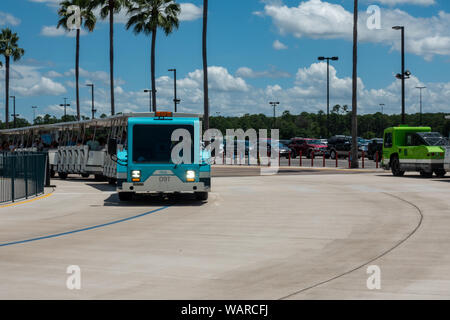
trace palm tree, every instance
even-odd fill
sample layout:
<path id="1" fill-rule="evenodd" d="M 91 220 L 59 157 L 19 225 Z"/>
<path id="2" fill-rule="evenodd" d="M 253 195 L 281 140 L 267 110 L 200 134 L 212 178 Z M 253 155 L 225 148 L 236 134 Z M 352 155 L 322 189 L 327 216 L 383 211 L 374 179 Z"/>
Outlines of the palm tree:
<path id="1" fill-rule="evenodd" d="M 203 67 L 203 73 L 204 81 L 203 85 L 204 95 L 204 129 L 207 130 L 209 129 L 209 98 L 208 79 L 208 75 L 207 52 L 207 29 L 208 7 L 208 0 L 203 0 L 203 22 L 202 45 Z"/>
<path id="2" fill-rule="evenodd" d="M 352 156 L 351 167 L 354 168 L 359 168 L 358 153 L 358 143 L 357 138 L 358 134 L 357 129 L 357 54 L 358 32 L 358 0 L 354 0 L 354 11 L 353 42 L 353 64 L 352 87 L 352 153 L 351 151 Z"/>
<path id="3" fill-rule="evenodd" d="M 10 62 L 11 56 L 15 62 L 21 59 L 25 52 L 25 50 L 19 47 L 18 44 L 19 38 L 16 33 L 12 33 L 12 32 L 8 27 L 2 30 L 0 37 L 0 52 L 5 58 L 6 73 L 5 78 L 6 85 L 5 86 L 5 120 L 6 128 L 10 127 L 9 126 L 9 89 L 10 67 Z"/>
<path id="4" fill-rule="evenodd" d="M 100 11 L 100 15 L 102 19 L 106 19 L 109 15 L 109 20 L 110 54 L 110 87 L 111 109 L 111 115 L 115 115 L 115 106 L 114 83 L 114 14 L 120 12 L 124 7 L 128 6 L 128 0 L 94 0 L 91 4 L 93 8 L 101 7 Z"/>
<path id="5" fill-rule="evenodd" d="M 157 29 L 161 28 L 167 36 L 173 32 L 174 28 L 178 29 L 179 25 L 178 16 L 181 10 L 179 4 L 172 0 L 132 0 L 128 12 L 130 17 L 126 25 L 127 30 L 133 27 L 134 34 L 138 34 L 143 33 L 147 35 L 152 34 L 151 55 L 151 73 L 152 95 L 152 104 L 153 112 L 156 112 L 156 91 L 155 68 L 155 53 Z"/>
<path id="6" fill-rule="evenodd" d="M 61 27 L 66 30 L 70 31 L 69 21 L 74 13 L 68 8 L 72 6 L 77 6 L 80 8 L 80 12 L 81 24 L 76 29 L 76 59 L 75 66 L 76 88 L 77 117 L 78 121 L 81 119 L 80 114 L 79 84 L 79 61 L 80 39 L 80 29 L 84 23 L 84 28 L 90 32 L 94 30 L 96 23 L 96 18 L 94 14 L 90 5 L 92 1 L 88 0 L 66 0 L 61 3 L 58 12 L 60 18 L 58 22 L 57 28 Z"/>

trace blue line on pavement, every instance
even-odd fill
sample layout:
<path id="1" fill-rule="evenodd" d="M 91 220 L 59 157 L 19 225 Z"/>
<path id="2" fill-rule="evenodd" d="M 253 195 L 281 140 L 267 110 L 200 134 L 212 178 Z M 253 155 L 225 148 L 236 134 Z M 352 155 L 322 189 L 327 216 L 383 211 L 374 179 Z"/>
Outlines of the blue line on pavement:
<path id="1" fill-rule="evenodd" d="M 96 229 L 112 225 L 131 220 L 143 217 L 163 210 L 169 208 L 169 205 L 161 208 L 150 211 L 145 213 L 130 217 L 111 222 L 93 226 L 61 233 L 45 236 L 29 239 L 0 244 L 0 247 L 2 247 L 25 243 L 54 238 L 63 236 L 90 230 Z"/>

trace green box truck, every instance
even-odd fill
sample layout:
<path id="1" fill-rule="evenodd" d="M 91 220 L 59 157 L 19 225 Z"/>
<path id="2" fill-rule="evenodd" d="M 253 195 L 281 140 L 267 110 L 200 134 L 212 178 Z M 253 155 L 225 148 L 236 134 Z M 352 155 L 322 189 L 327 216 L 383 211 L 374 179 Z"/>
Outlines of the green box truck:
<path id="1" fill-rule="evenodd" d="M 411 127 L 404 125 L 400 125 L 402 126 L 387 128 L 384 132 L 383 154 L 382 163 L 383 168 L 387 170 L 391 169 L 394 176 L 403 176 L 406 171 L 413 171 L 420 172 L 421 176 L 431 178 L 435 174 L 439 177 L 445 176 L 446 172 L 444 165 L 445 152 L 448 141 L 440 133 L 432 132 L 431 127 Z"/>

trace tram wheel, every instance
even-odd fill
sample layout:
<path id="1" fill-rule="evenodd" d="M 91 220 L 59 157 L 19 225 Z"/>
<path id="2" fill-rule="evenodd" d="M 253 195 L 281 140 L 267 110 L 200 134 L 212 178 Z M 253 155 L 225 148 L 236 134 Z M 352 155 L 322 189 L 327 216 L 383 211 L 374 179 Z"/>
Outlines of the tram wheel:
<path id="1" fill-rule="evenodd" d="M 65 180 L 67 179 L 68 175 L 67 173 L 63 172 L 58 172 L 58 175 L 60 179 Z"/>

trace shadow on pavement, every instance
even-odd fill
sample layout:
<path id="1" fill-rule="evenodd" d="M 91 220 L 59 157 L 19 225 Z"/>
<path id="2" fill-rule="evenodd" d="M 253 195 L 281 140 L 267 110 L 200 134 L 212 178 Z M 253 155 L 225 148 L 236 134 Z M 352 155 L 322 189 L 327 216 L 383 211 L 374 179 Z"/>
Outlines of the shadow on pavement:
<path id="1" fill-rule="evenodd" d="M 112 192 L 116 191 L 116 187 L 117 186 L 106 183 L 86 183 L 87 186 L 94 188 L 100 191 L 107 192 Z"/>
<path id="2" fill-rule="evenodd" d="M 104 206 L 127 207 L 161 207 L 165 206 L 186 207 L 199 207 L 207 204 L 207 202 L 196 200 L 194 194 L 182 194 L 170 195 L 165 197 L 160 195 L 136 195 L 132 201 L 128 201 L 126 202 L 120 201 L 117 194 L 111 194 L 108 198 L 104 200 Z"/>

